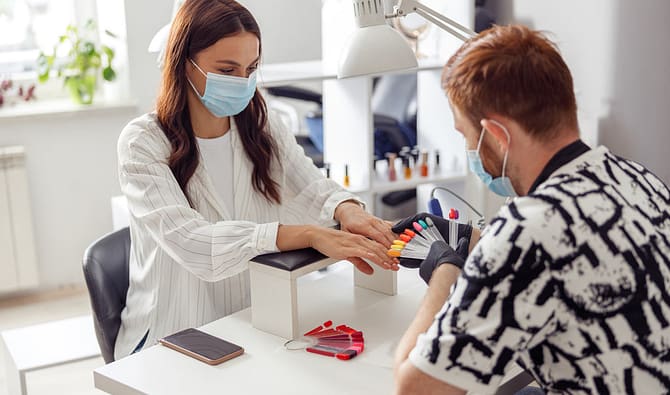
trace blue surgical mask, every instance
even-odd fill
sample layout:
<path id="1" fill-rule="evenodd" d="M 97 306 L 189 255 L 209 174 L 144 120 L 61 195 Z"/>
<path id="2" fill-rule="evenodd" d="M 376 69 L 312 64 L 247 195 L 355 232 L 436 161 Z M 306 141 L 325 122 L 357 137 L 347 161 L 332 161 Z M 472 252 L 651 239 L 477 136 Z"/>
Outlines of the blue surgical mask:
<path id="1" fill-rule="evenodd" d="M 484 184 L 493 192 L 501 196 L 510 197 L 516 197 L 517 195 L 509 178 L 505 174 L 506 166 L 509 150 L 509 148 L 505 154 L 503 162 L 502 175 L 494 179 L 484 168 L 479 152 L 481 147 L 484 135 L 486 129 L 483 127 L 476 150 L 467 150 L 466 153 L 470 170 L 477 175 Z M 495 121 L 491 120 L 494 123 L 503 129 L 507 137 L 508 143 L 508 147 L 511 140 L 510 134 L 504 126 Z"/>
<path id="2" fill-rule="evenodd" d="M 219 118 L 237 115 L 246 108 L 256 92 L 256 73 L 255 71 L 247 78 L 223 75 L 209 72 L 205 73 L 193 60 L 189 59 L 194 66 L 206 77 L 206 83 L 204 95 L 201 96 L 189 78 L 188 82 L 207 109 L 214 115 Z"/>

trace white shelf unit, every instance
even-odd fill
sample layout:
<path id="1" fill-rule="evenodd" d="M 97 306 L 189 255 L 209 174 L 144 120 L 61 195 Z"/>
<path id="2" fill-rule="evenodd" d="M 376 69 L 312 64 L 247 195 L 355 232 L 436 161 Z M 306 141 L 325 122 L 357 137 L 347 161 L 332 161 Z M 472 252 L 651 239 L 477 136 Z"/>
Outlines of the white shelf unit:
<path id="1" fill-rule="evenodd" d="M 439 149 L 441 156 L 441 173 L 423 178 L 416 175 L 410 180 L 402 180 L 402 170 L 398 169 L 398 180 L 394 182 L 379 181 L 373 169 L 373 118 L 371 106 L 372 76 L 343 79 L 337 79 L 336 71 L 339 56 L 347 38 L 355 27 L 351 7 L 351 0 L 324 0 L 322 10 L 322 38 L 323 60 L 263 65 L 259 72 L 260 86 L 265 87 L 319 81 L 323 83 L 324 160 L 331 165 L 331 178 L 343 184 L 345 163 L 349 168 L 350 190 L 358 194 L 369 203 L 369 208 L 372 212 L 376 194 L 419 187 L 418 209 L 424 212 L 427 193 L 435 184 L 452 183 L 464 183 L 466 179 L 464 145 L 463 138 L 453 129 L 453 121 L 448 101 L 441 87 L 441 72 L 447 58 L 460 46 L 461 42 L 431 25 L 427 38 L 421 42 L 423 52 L 433 56 L 419 60 L 419 68 L 408 72 L 418 72 L 417 116 L 418 120 L 417 142 L 419 146 L 432 152 Z M 472 26 L 474 18 L 474 4 L 468 0 L 449 1 L 449 8 L 443 0 L 424 0 L 426 4 L 468 26 Z"/>
<path id="2" fill-rule="evenodd" d="M 449 173 L 425 177 L 414 177 L 410 179 L 400 179 L 393 182 L 373 180 L 371 187 L 367 190 L 360 190 L 351 189 L 352 192 L 359 193 L 367 193 L 365 192 L 380 194 L 400 190 L 410 189 L 429 184 L 457 183 L 464 182 L 466 179 L 466 175 L 459 173 Z"/>
<path id="3" fill-rule="evenodd" d="M 304 82 L 329 80 L 338 78 L 335 72 L 330 73 L 326 71 L 321 60 L 316 60 L 312 61 L 292 62 L 272 64 L 262 64 L 259 71 L 259 85 L 262 87 L 269 87 L 283 85 L 289 85 Z"/>
<path id="4" fill-rule="evenodd" d="M 323 60 L 314 60 L 310 61 L 306 61 L 266 64 L 261 66 L 259 72 L 259 85 L 262 87 L 269 87 L 307 82 L 333 80 L 337 80 L 337 73 L 327 66 Z M 435 71 L 442 70 L 444 63 L 438 59 L 432 58 L 430 59 L 420 59 L 418 71 L 427 71 L 431 70 Z"/>

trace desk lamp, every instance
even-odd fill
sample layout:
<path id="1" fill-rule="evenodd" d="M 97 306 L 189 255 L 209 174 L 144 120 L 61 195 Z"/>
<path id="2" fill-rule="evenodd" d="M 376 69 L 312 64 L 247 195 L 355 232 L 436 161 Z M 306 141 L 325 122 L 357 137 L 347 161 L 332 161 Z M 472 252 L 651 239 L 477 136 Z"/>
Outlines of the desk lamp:
<path id="1" fill-rule="evenodd" d="M 414 12 L 456 37 L 464 41 L 476 35 L 475 32 L 415 0 L 399 0 L 395 6 L 393 14 L 386 16 L 384 12 L 383 0 L 352 0 L 354 13 L 358 29 L 352 34 L 344 48 L 340 61 L 338 71 L 338 78 L 344 78 L 411 69 L 418 67 L 416 56 L 404 38 L 395 30 L 386 24 L 385 19 L 405 16 Z"/>

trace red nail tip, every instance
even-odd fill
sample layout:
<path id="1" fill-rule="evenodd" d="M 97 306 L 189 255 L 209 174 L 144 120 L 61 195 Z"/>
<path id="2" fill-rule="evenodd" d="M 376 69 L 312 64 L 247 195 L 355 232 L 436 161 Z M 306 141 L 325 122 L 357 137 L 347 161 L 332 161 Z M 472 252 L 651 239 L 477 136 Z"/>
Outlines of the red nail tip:
<path id="1" fill-rule="evenodd" d="M 363 332 L 355 329 L 343 324 L 333 327 L 333 322 L 329 320 L 317 327 L 306 333 L 305 336 L 316 340 L 317 344 L 306 348 L 306 351 L 317 354 L 326 356 L 335 357 L 341 360 L 348 360 L 353 358 L 364 350 L 364 343 Z"/>

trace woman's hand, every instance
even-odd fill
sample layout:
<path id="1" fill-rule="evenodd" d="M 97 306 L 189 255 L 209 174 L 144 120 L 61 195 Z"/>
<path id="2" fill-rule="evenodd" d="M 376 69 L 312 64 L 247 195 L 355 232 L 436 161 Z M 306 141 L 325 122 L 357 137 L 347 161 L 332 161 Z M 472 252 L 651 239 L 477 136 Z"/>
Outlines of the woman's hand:
<path id="1" fill-rule="evenodd" d="M 386 255 L 387 249 L 381 244 L 364 236 L 350 233 L 329 228 L 315 227 L 311 227 L 309 231 L 310 248 L 311 247 L 332 258 L 348 260 L 354 264 L 358 270 L 366 274 L 372 274 L 374 270 L 362 257 L 374 263 L 384 269 L 397 271 L 398 267 L 397 260 Z"/>
<path id="2" fill-rule="evenodd" d="M 391 230 L 392 224 L 376 217 L 366 212 L 358 203 L 350 201 L 345 201 L 336 208 L 334 217 L 340 224 L 340 229 L 344 231 L 364 236 L 370 238 L 388 249 L 392 244 L 396 236 Z"/>

